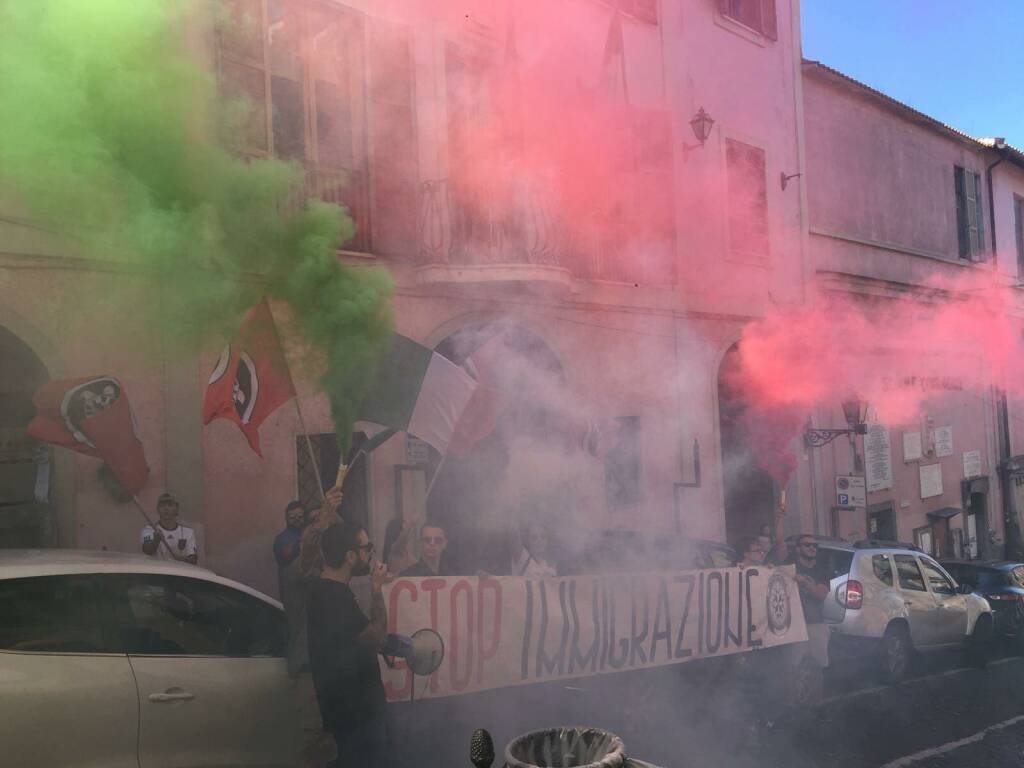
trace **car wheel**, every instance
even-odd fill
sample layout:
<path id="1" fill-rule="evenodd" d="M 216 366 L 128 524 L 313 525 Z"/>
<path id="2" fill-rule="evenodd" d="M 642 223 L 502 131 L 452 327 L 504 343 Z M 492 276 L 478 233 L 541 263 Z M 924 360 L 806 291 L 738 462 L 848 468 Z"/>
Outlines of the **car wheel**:
<path id="1" fill-rule="evenodd" d="M 981 669 L 986 668 L 991 656 L 992 650 L 993 630 L 992 619 L 987 615 L 983 615 L 978 618 L 973 632 L 968 641 L 967 652 L 967 661 L 969 665 Z"/>
<path id="2" fill-rule="evenodd" d="M 882 676 L 885 683 L 894 684 L 903 680 L 909 671 L 912 655 L 912 646 L 910 636 L 906 626 L 899 624 L 888 627 L 883 638 L 882 649 Z"/>

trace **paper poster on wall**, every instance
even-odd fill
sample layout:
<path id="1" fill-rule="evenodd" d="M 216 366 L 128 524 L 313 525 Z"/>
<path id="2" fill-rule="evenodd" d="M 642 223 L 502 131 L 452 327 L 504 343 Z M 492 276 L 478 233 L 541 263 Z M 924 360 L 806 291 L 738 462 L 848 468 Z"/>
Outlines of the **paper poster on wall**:
<path id="1" fill-rule="evenodd" d="M 417 438 L 407 435 L 405 445 L 405 451 L 406 455 L 405 464 L 426 464 L 429 460 L 429 447 L 426 442 Z"/>
<path id="2" fill-rule="evenodd" d="M 904 432 L 902 436 L 903 438 L 903 448 L 904 462 L 916 461 L 922 459 L 922 437 L 920 432 Z"/>
<path id="3" fill-rule="evenodd" d="M 940 464 L 932 464 L 930 465 L 921 465 L 919 468 L 921 491 L 921 498 L 924 499 L 942 495 L 942 477 Z"/>
<path id="4" fill-rule="evenodd" d="M 893 484 L 893 478 L 891 462 L 891 442 L 888 428 L 881 424 L 873 423 L 868 426 L 868 432 L 864 439 L 867 491 L 873 492 L 891 488 Z"/>
<path id="5" fill-rule="evenodd" d="M 953 433 L 952 426 L 941 426 L 934 429 L 935 441 L 935 452 L 937 457 L 945 457 L 953 455 Z"/>
<path id="6" fill-rule="evenodd" d="M 981 454 L 980 450 L 971 450 L 963 453 L 963 475 L 964 479 L 969 479 L 981 476 Z"/>

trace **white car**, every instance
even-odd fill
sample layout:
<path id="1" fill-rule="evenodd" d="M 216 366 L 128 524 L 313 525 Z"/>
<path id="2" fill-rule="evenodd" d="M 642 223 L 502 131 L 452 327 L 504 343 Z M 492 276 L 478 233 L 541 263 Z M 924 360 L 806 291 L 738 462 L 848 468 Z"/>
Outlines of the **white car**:
<path id="1" fill-rule="evenodd" d="M 932 558 L 916 549 L 873 542 L 861 542 L 851 546 L 841 542 L 819 541 L 818 558 L 829 564 L 830 592 L 824 603 L 824 621 L 831 625 L 831 644 L 837 648 L 845 646 L 855 649 L 875 645 L 881 653 L 881 671 L 884 681 L 897 682 L 907 674 L 913 653 L 963 647 L 971 664 L 982 666 L 987 662 L 994 625 L 992 609 L 987 601 L 968 587 L 962 587 Z"/>
<path id="2" fill-rule="evenodd" d="M 73 768 L 138 768 L 212 766 L 293 766 L 298 763 L 299 717 L 285 667 L 286 619 L 278 601 L 198 566 L 160 561 L 140 555 L 51 549 L 47 550 L 0 550 L 0 741 L 3 765 Z"/>

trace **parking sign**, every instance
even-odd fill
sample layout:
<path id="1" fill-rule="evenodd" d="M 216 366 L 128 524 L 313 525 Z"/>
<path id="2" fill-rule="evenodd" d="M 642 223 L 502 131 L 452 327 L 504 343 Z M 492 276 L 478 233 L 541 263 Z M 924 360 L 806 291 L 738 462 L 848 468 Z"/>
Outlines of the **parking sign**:
<path id="1" fill-rule="evenodd" d="M 842 475 L 836 475 L 836 506 L 845 507 L 862 508 L 866 507 L 866 482 L 864 476 Z"/>

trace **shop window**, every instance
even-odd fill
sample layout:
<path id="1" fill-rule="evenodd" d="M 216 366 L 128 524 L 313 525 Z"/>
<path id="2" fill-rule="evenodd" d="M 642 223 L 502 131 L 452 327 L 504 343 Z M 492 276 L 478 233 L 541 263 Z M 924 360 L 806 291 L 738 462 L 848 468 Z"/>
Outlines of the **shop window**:
<path id="1" fill-rule="evenodd" d="M 933 531 L 931 526 L 914 529 L 914 535 L 915 545 L 922 551 L 930 555 L 934 554 L 933 543 Z"/>

